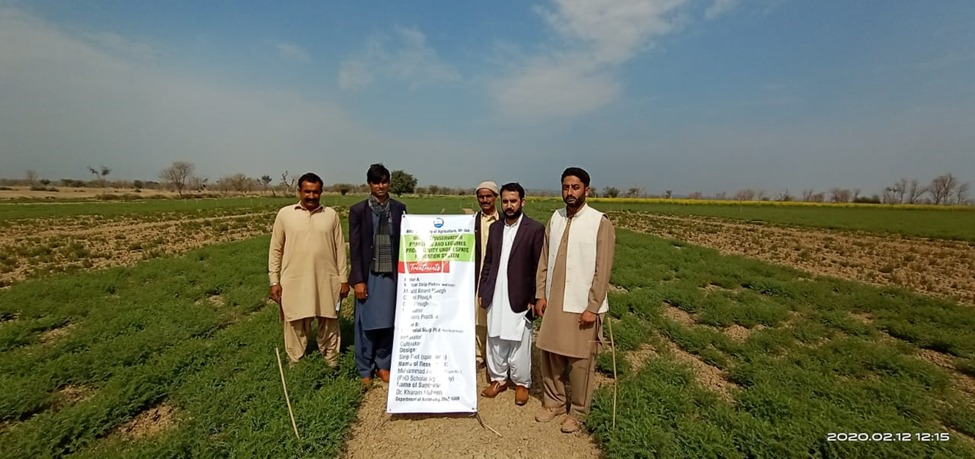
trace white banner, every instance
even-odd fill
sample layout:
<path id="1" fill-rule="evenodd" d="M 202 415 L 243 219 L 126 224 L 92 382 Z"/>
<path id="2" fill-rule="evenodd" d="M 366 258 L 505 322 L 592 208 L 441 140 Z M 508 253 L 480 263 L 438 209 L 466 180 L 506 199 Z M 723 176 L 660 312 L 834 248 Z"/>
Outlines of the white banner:
<path id="1" fill-rule="evenodd" d="M 400 244 L 398 286 L 391 378 L 387 404 L 387 413 L 423 413 L 476 412 L 477 406 L 474 336 L 475 330 L 474 303 L 474 215 L 410 215 L 403 216 Z"/>

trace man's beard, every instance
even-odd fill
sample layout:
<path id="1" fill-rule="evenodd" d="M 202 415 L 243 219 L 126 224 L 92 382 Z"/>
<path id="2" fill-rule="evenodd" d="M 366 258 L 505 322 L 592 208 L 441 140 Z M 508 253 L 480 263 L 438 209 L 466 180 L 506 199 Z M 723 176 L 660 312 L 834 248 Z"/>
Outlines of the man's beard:
<path id="1" fill-rule="evenodd" d="M 563 202 L 569 207 L 573 208 L 580 207 L 585 203 L 585 197 L 579 197 L 569 196 L 563 198 Z M 574 198 L 574 201 L 571 203 L 569 202 L 569 198 Z"/>
<path id="2" fill-rule="evenodd" d="M 507 211 L 507 210 L 504 212 L 507 219 L 515 219 L 519 218 L 522 214 L 522 209 L 518 209 L 517 211 Z"/>

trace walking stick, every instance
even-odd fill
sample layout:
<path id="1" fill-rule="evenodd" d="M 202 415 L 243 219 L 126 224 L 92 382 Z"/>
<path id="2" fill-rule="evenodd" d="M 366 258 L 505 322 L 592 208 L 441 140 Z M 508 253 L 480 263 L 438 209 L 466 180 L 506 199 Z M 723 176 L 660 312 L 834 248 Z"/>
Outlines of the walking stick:
<path id="1" fill-rule="evenodd" d="M 612 326 L 612 317 L 607 317 L 608 326 L 610 337 L 610 342 L 612 353 L 613 375 L 613 397 L 612 420 L 612 428 L 615 429 L 616 425 L 617 403 L 617 389 L 618 385 L 616 360 L 615 341 L 613 337 Z"/>
<path id="2" fill-rule="evenodd" d="M 296 425 L 295 419 L 289 397 L 286 385 L 282 364 L 279 353 L 279 350 L 276 346 L 275 352 L 285 398 L 289 414 L 293 429 L 297 439 L 300 440 L 300 437 Z"/>

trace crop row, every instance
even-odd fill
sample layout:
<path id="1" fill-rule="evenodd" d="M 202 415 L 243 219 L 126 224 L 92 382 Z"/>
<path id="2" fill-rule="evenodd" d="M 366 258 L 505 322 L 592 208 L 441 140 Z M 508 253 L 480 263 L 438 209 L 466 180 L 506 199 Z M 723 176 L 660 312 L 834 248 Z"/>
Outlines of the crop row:
<path id="1" fill-rule="evenodd" d="M 630 212 L 610 212 L 610 216 L 618 227 L 715 248 L 725 253 L 732 253 L 799 268 L 813 273 L 857 280 L 880 285 L 899 285 L 923 292 L 956 299 L 975 304 L 975 246 L 967 242 L 920 239 L 838 231 L 791 228 L 767 225 L 740 223 L 711 218 L 667 216 Z"/>
<path id="2" fill-rule="evenodd" d="M 638 367 L 620 358 L 616 428 L 612 427 L 612 395 L 607 385 L 598 391 L 589 426 L 609 457 L 927 457 L 935 456 L 966 457 L 975 455 L 975 409 L 972 364 L 975 360 L 975 318 L 969 308 L 949 301 L 920 296 L 899 288 L 879 288 L 831 278 L 812 278 L 801 272 L 677 242 L 619 231 L 613 282 L 620 290 L 611 294 L 614 335 L 618 352 L 654 354 Z M 828 442 L 829 432 L 946 432 L 952 440 L 942 443 Z M 722 378 L 719 390 L 702 375 L 702 367 Z M 608 373 L 610 360 L 604 352 L 598 365 Z M 947 363 L 945 368 L 929 361 L 932 353 Z"/>
<path id="3" fill-rule="evenodd" d="M 95 272 L 51 276 L 0 290 L 0 375 L 0 448 L 6 457 L 46 457 L 72 454 L 82 457 L 148 457 L 335 456 L 362 396 L 348 355 L 336 373 L 317 358 L 288 369 L 289 386 L 303 440 L 295 441 L 282 396 L 274 349 L 280 345 L 280 326 L 275 308 L 266 306 L 266 238 L 205 247 L 176 258 L 155 259 L 132 267 L 118 267 Z M 134 438 L 132 424 L 162 410 L 172 418 L 153 433 Z"/>

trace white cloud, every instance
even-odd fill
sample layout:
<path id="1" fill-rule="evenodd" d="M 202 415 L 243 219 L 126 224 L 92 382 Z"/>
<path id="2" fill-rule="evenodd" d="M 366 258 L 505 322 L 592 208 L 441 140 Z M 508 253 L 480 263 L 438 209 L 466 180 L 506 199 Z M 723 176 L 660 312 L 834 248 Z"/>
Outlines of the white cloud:
<path id="1" fill-rule="evenodd" d="M 349 58 L 342 63 L 338 80 L 339 87 L 343 90 L 357 90 L 365 88 L 377 80 L 392 80 L 407 84 L 412 90 L 421 86 L 457 82 L 461 80 L 460 74 L 454 67 L 440 59 L 435 50 L 426 44 L 426 37 L 420 30 L 413 28 L 396 28 L 393 38 L 383 35 L 375 35 L 371 37 L 366 49 L 361 55 Z"/>
<path id="2" fill-rule="evenodd" d="M 608 72 L 595 69 L 587 62 L 564 60 L 557 63 L 547 62 L 539 62 L 513 76 L 493 82 L 491 89 L 502 112 L 516 118 L 546 118 L 556 116 L 576 116 L 598 108 L 617 98 L 621 92 L 620 85 Z"/>
<path id="3" fill-rule="evenodd" d="M 740 2 L 740 0 L 714 0 L 714 3 L 705 10 L 705 19 L 711 20 L 730 12 L 736 8 Z"/>
<path id="4" fill-rule="evenodd" d="M 150 44 L 125 38 L 115 33 L 109 32 L 99 32 L 97 33 L 85 33 L 81 36 L 99 49 L 124 57 L 135 59 L 153 59 L 159 56 L 160 53 Z"/>
<path id="5" fill-rule="evenodd" d="M 3 106 L 0 115 L 0 172 L 13 177 L 30 168 L 49 178 L 85 177 L 87 165 L 104 165 L 114 168 L 113 177 L 153 179 L 161 168 L 176 160 L 195 161 L 201 174 L 217 176 L 239 172 L 254 175 L 300 169 L 322 170 L 328 164 L 329 173 L 340 177 L 350 166 L 339 157 L 340 152 L 356 151 L 365 154 L 392 150 L 397 141 L 372 132 L 350 120 L 341 109 L 294 92 L 226 81 L 212 81 L 156 61 L 148 62 L 114 52 L 119 49 L 131 49 L 124 36 L 65 32 L 62 28 L 19 10 L 0 6 L 0 91 Z M 91 36 L 112 36 L 108 48 L 97 45 Z"/>
<path id="6" fill-rule="evenodd" d="M 551 27 L 566 39 L 586 43 L 593 52 L 593 57 L 601 62 L 612 64 L 624 62 L 651 44 L 657 38 L 673 31 L 680 26 L 675 13 L 687 0 L 555 0 L 555 10 L 537 8 Z"/>
<path id="7" fill-rule="evenodd" d="M 275 46 L 281 57 L 287 61 L 299 63 L 307 63 L 311 61 L 309 53 L 304 49 L 298 45 L 287 43 L 279 43 Z"/>
<path id="8" fill-rule="evenodd" d="M 661 37 L 680 29 L 683 21 L 678 11 L 688 0 L 552 0 L 549 8 L 535 8 L 547 24 L 563 40 L 554 51 L 527 58 L 505 76 L 490 83 L 489 89 L 499 110 L 506 115 L 522 118 L 577 116 L 609 104 L 621 95 L 621 86 L 614 73 L 618 67 L 653 45 Z"/>
<path id="9" fill-rule="evenodd" d="M 348 91 L 351 90 L 358 90 L 366 87 L 371 84 L 373 79 L 368 63 L 362 60 L 353 59 L 343 62 L 340 72 L 338 82 L 340 89 Z"/>

